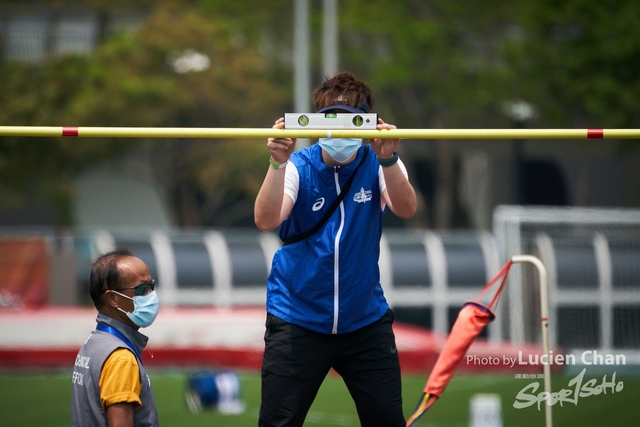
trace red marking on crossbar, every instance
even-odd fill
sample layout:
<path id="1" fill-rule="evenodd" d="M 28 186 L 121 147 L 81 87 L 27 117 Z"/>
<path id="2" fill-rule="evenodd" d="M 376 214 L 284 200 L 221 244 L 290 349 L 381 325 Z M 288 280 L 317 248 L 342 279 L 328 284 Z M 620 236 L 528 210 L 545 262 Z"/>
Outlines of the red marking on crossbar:
<path id="1" fill-rule="evenodd" d="M 588 139 L 603 139 L 604 137 L 604 133 L 603 129 L 588 129 L 587 134 Z"/>
<path id="2" fill-rule="evenodd" d="M 540 319 L 544 322 L 548 321 L 548 318 L 545 317 Z"/>
<path id="3" fill-rule="evenodd" d="M 62 130 L 62 136 L 65 137 L 78 137 L 78 127 L 63 127 Z"/>

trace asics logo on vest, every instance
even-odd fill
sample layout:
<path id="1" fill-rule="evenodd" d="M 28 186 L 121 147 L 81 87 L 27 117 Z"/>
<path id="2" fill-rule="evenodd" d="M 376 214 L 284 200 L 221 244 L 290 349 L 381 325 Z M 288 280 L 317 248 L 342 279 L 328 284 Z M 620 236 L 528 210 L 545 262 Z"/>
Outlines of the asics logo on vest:
<path id="1" fill-rule="evenodd" d="M 314 212 L 319 210 L 323 207 L 325 202 L 325 198 L 323 196 L 316 201 L 312 207 L 312 209 Z"/>
<path id="2" fill-rule="evenodd" d="M 354 194 L 353 200 L 358 203 L 364 203 L 372 200 L 372 191 L 370 190 L 364 190 L 364 188 L 361 188 L 358 192 Z"/>

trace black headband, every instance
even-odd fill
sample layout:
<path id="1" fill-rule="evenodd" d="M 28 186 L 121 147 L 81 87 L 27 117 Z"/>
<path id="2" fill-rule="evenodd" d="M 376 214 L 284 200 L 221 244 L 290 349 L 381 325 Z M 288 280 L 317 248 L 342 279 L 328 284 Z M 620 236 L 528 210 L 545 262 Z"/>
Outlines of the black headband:
<path id="1" fill-rule="evenodd" d="M 316 112 L 320 113 L 326 112 L 332 110 L 344 110 L 350 113 L 369 113 L 370 109 L 369 104 L 365 102 L 365 104 L 360 108 L 353 107 L 346 105 L 342 105 L 340 104 L 324 107 Z"/>

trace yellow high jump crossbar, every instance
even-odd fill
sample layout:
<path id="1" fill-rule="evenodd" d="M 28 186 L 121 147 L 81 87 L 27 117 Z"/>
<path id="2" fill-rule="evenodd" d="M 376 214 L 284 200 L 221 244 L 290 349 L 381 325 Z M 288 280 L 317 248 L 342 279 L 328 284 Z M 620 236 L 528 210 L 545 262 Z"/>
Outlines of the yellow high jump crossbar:
<path id="1" fill-rule="evenodd" d="M 0 126 L 0 136 L 37 137 L 71 137 L 94 138 L 201 138 L 205 139 L 222 138 L 268 138 L 272 137 L 289 138 L 325 138 L 329 137 L 344 138 L 389 138 L 412 139 L 640 139 L 640 129 L 474 129 L 403 129 L 381 130 L 321 130 L 299 129 L 247 128 L 189 128 L 159 127 L 88 127 L 22 126 Z"/>

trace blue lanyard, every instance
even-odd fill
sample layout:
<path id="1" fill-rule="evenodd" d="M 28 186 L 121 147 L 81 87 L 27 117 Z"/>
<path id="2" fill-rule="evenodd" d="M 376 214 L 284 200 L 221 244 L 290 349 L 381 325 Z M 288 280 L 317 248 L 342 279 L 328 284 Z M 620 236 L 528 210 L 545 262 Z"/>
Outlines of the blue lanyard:
<path id="1" fill-rule="evenodd" d="M 123 341 L 133 352 L 142 365 L 141 357 L 136 348 L 126 337 L 114 328 L 110 326 L 103 323 L 97 323 L 96 330 L 97 330 L 109 333 L 117 337 Z"/>

